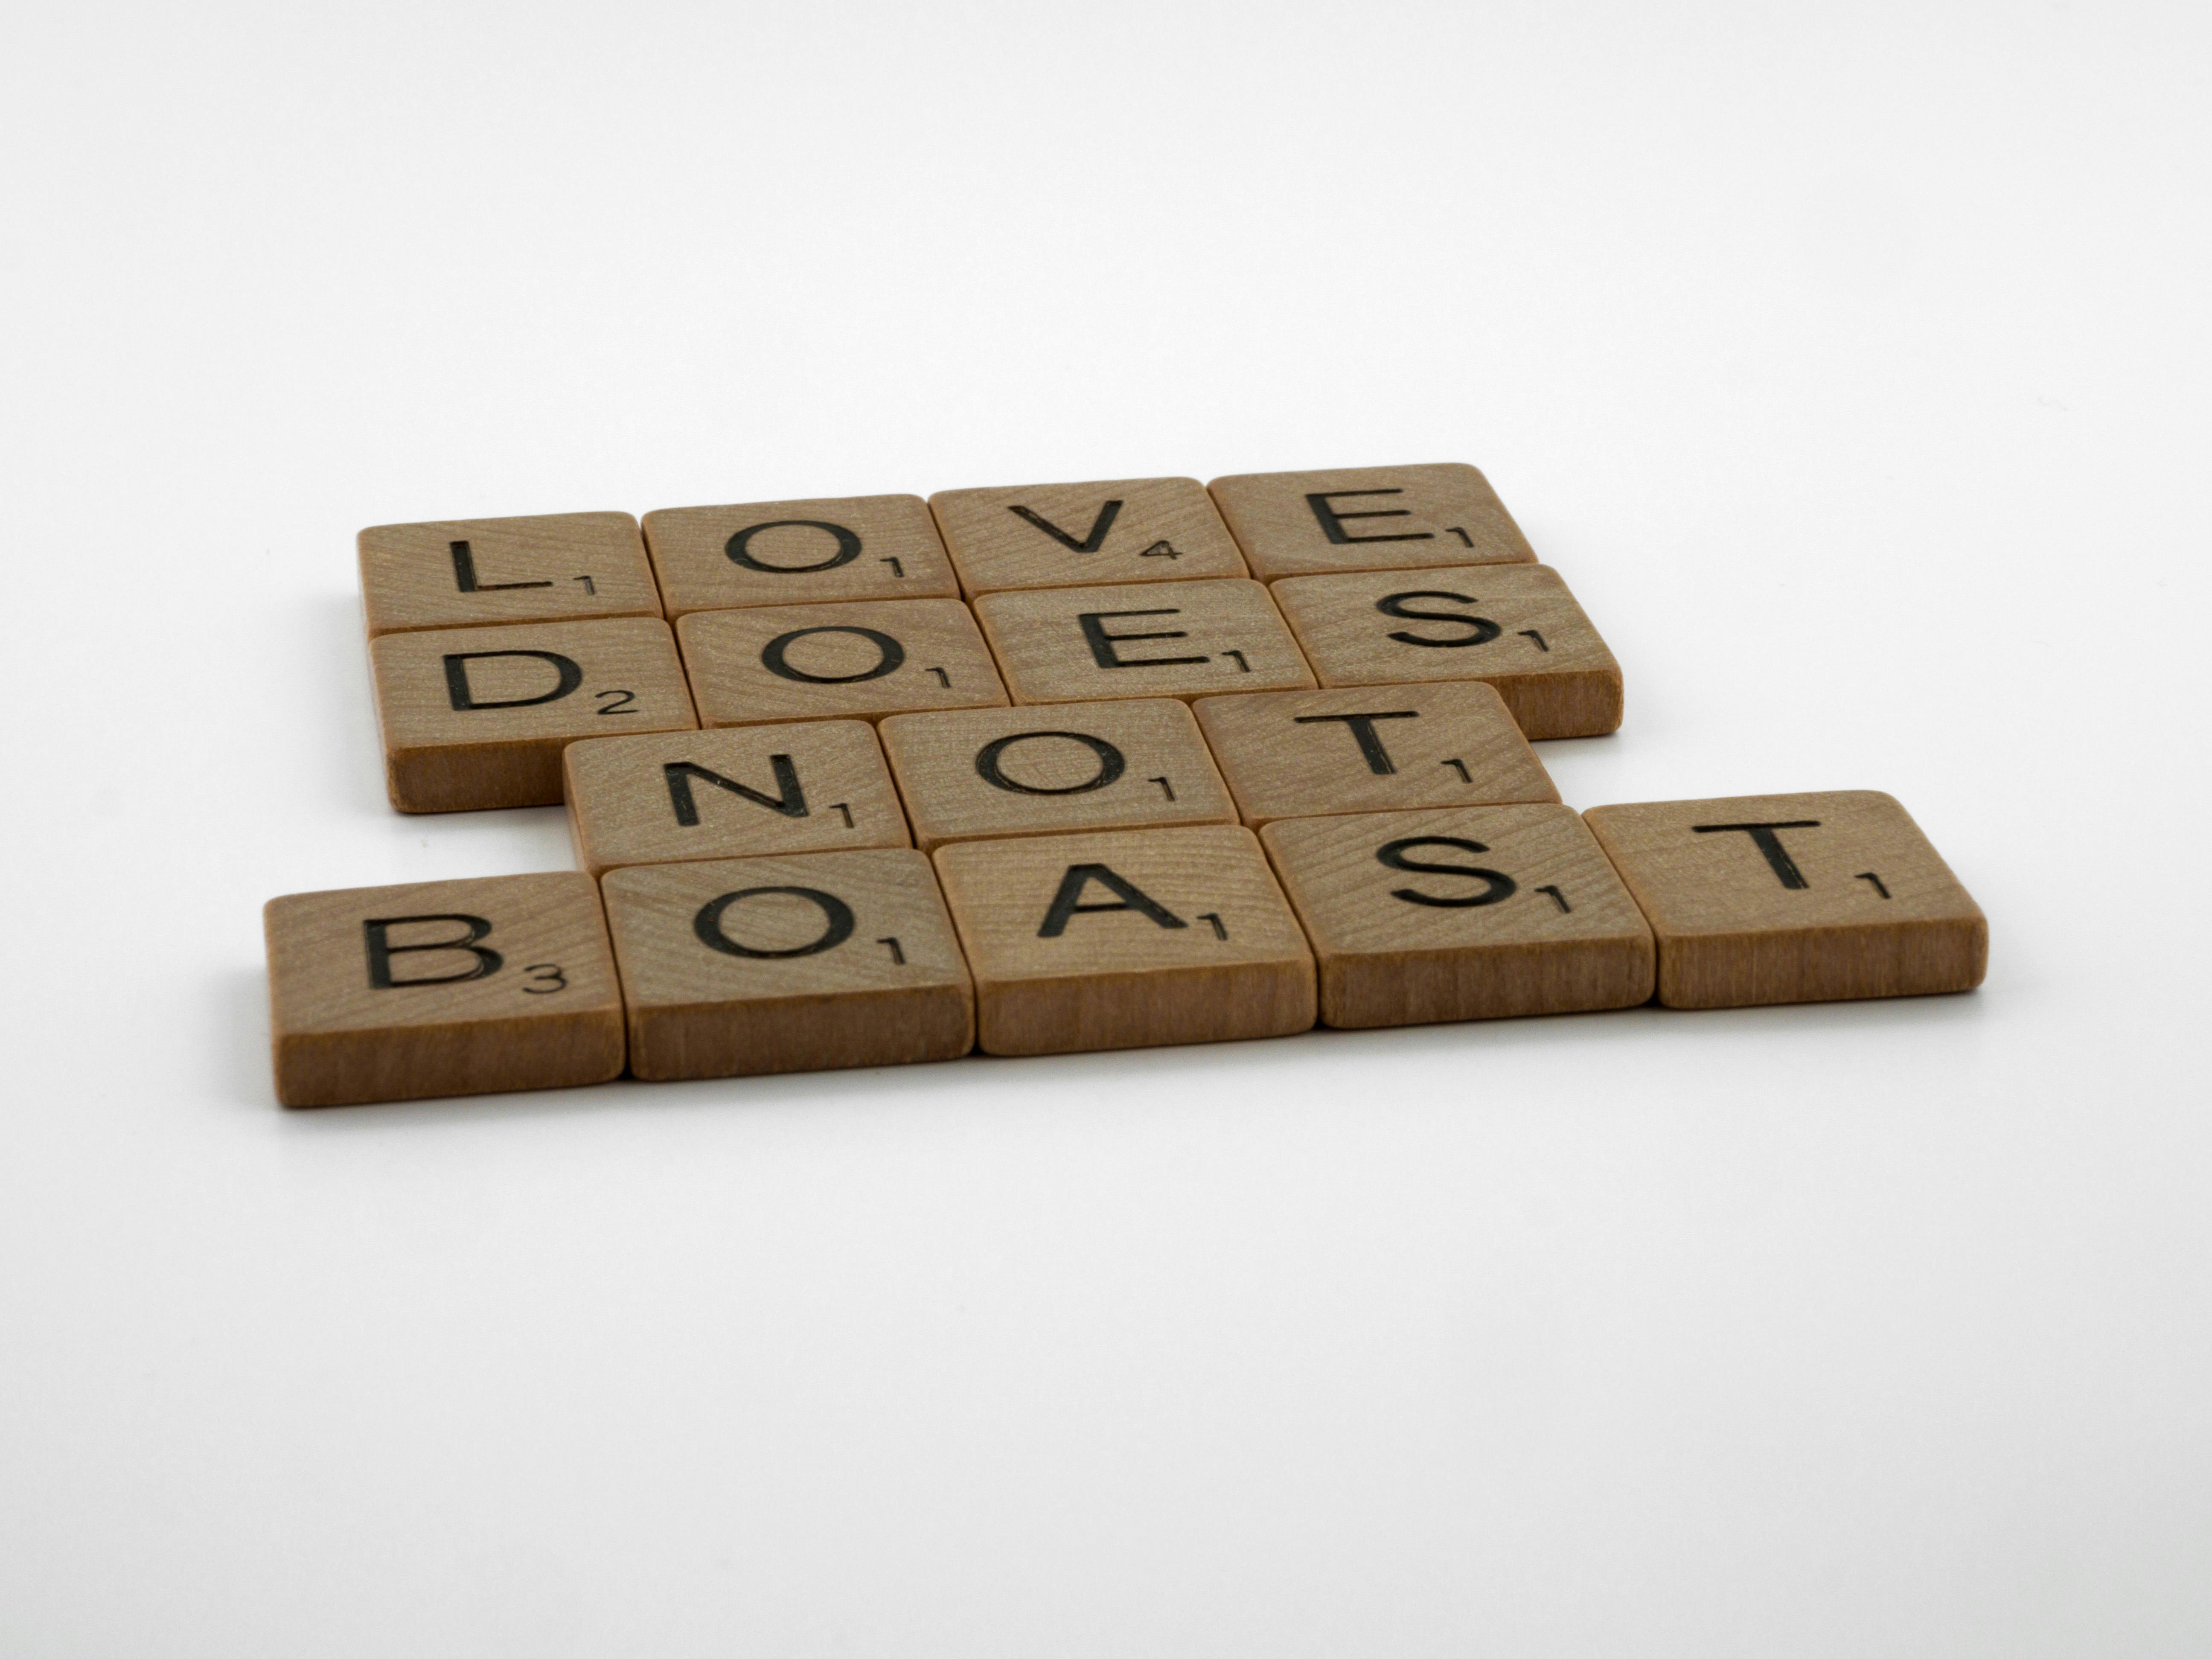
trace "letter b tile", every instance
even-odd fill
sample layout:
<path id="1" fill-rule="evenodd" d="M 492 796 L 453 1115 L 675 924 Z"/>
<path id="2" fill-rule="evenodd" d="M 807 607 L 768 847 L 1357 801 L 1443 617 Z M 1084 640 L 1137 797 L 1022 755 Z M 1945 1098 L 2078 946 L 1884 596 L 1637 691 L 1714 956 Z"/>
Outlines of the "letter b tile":
<path id="1" fill-rule="evenodd" d="M 1853 791 L 1614 805 L 1592 809 L 1584 817 L 1651 923 L 1658 945 L 1658 999 L 1668 1006 L 1703 1008 L 1966 991 L 1980 983 L 1986 968 L 1989 930 L 1983 914 L 1899 802 L 1881 792 Z"/>
<path id="2" fill-rule="evenodd" d="M 624 1062 L 623 1008 L 599 895 L 588 875 L 559 872 L 295 894 L 273 899 L 264 907 L 276 1091 L 285 1106 L 312 1107 L 594 1084 L 619 1076 Z"/>
<path id="3" fill-rule="evenodd" d="M 731 1076 L 958 1058 L 972 1047 L 974 1020 L 970 980 L 927 855 L 908 849 L 881 849 L 628 867 L 609 872 L 603 883 L 628 1011 L 632 1072 L 651 1079 Z"/>
<path id="4" fill-rule="evenodd" d="M 371 658 L 391 800 L 401 811 L 428 812 L 557 804 L 562 799 L 561 752 L 565 743 L 585 737 L 691 728 L 696 724 L 684 674 L 666 623 L 640 617 L 386 634 L 371 641 Z"/>
<path id="5" fill-rule="evenodd" d="M 934 857 L 976 984 L 979 1045 L 989 1054 L 1031 1054 L 1287 1035 L 1310 1028 L 1316 1016 L 1314 965 L 1305 939 L 1250 830 L 1223 825 L 958 842 L 939 848 Z"/>

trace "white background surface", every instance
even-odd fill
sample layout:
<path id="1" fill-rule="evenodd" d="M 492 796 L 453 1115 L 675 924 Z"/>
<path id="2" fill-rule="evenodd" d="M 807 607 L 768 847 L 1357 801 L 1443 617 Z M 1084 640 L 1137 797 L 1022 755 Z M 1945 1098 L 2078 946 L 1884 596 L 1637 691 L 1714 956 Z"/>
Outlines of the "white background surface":
<path id="1" fill-rule="evenodd" d="M 2212 1139 L 2205 1075 L 2207 176 L 2207 16 L 2184 5 L 869 7 L 20 9 L 0 37 L 7 625 L 7 1103 L 0 1115 L 0 1652 L 10 1659 L 405 1656 L 2200 1655 L 2212 1649 Z M 1482 465 L 1626 665 L 1627 729 L 1543 751 L 1571 803 L 1870 787 L 1902 797 L 1993 920 L 1990 978 L 1970 998 L 1694 1015 L 1659 1011 L 1163 1051 L 283 1115 L 269 1096 L 258 906 L 282 891 L 564 866 L 555 810 L 403 820 L 385 806 L 355 598 L 353 531 L 392 520 L 1450 458 Z"/>

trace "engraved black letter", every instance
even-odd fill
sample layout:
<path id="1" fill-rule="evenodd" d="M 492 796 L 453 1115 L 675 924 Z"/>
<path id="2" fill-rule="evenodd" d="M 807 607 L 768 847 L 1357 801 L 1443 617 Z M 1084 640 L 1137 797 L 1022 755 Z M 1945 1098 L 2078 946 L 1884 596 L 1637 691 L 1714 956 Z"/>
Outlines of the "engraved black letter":
<path id="1" fill-rule="evenodd" d="M 1118 499 L 1111 499 L 1103 504 L 1085 540 L 1079 542 L 1060 528 L 1029 507 L 1023 506 L 1012 506 L 1009 510 L 1051 536 L 1072 550 L 1080 554 L 1098 551 L 1124 502 Z"/>
<path id="2" fill-rule="evenodd" d="M 1714 824 L 1692 826 L 1694 834 L 1739 832 L 1748 834 L 1785 890 L 1805 890 L 1810 886 L 1783 845 L 1775 831 L 1790 829 L 1820 827 L 1820 821 L 1790 821 L 1776 823 Z"/>
<path id="3" fill-rule="evenodd" d="M 1395 488 L 1362 490 L 1342 490 L 1307 494 L 1306 500 L 1331 544 L 1350 544 L 1434 538 L 1431 532 L 1357 537 L 1346 532 L 1343 521 L 1351 519 L 1391 516 L 1412 516 L 1407 509 L 1390 509 L 1345 513 L 1333 509 L 1332 498 L 1404 493 L 1401 489 Z"/>
<path id="4" fill-rule="evenodd" d="M 862 539 L 848 528 L 827 522 L 811 520 L 768 521 L 748 526 L 731 537 L 725 548 L 727 558 L 743 567 L 770 574 L 802 574 L 834 568 L 854 560 L 862 552 Z M 779 566 L 763 563 L 751 556 L 748 550 L 751 538 L 761 532 L 782 527 L 802 527 L 825 532 L 834 538 L 834 550 L 827 558 L 808 565 Z"/>
<path id="5" fill-rule="evenodd" d="M 1349 728 L 1371 773 L 1379 776 L 1395 774 L 1395 765 L 1375 730 L 1373 722 L 1378 720 L 1418 717 L 1418 711 L 1390 711 L 1383 712 L 1292 717 L 1294 724 L 1344 722 Z"/>
<path id="6" fill-rule="evenodd" d="M 483 918 L 459 914 L 437 914 L 364 921 L 363 925 L 370 988 L 379 989 L 459 982 L 488 976 L 502 968 L 501 953 L 476 943 L 491 932 L 492 924 Z M 391 958 L 401 953 L 466 950 L 477 958 L 472 966 L 457 973 L 398 980 L 392 976 Z M 459 939 L 426 944 L 392 945 L 388 939 L 388 929 L 398 926 L 441 921 L 459 923 L 468 931 Z"/>
<path id="7" fill-rule="evenodd" d="M 1445 599 L 1465 605 L 1476 602 L 1468 597 L 1446 592 L 1417 591 L 1389 595 L 1376 603 L 1376 610 L 1388 616 L 1419 620 L 1432 620 L 1462 625 L 1470 630 L 1466 637 L 1439 639 L 1428 638 L 1404 631 L 1393 631 L 1388 637 L 1395 641 L 1417 646 L 1455 647 L 1479 645 L 1497 638 L 1502 631 L 1498 624 L 1485 618 L 1430 611 L 1406 609 L 1406 601 L 1416 599 Z"/>
<path id="8" fill-rule="evenodd" d="M 1038 795 L 1060 795 L 1090 792 L 1109 785 L 1122 776 L 1126 764 L 1124 755 L 1115 745 L 1089 734 L 1055 731 L 1034 731 L 1007 735 L 991 741 L 976 754 L 975 770 L 985 781 L 1003 791 Z M 1060 738 L 1086 745 L 1097 758 L 1098 770 L 1092 779 L 1068 786 L 1048 787 L 1024 784 L 1007 777 L 1000 767 L 1001 757 L 1011 745 L 1031 738 Z"/>
<path id="9" fill-rule="evenodd" d="M 1073 915 L 1133 910 L 1143 914 L 1162 928 L 1180 929 L 1188 925 L 1103 864 L 1091 863 L 1068 866 L 1037 935 L 1040 939 L 1061 937 Z M 1097 903 L 1077 902 L 1086 885 L 1095 880 L 1121 896 L 1117 902 Z"/>
<path id="10" fill-rule="evenodd" d="M 874 629 L 851 626 L 829 625 L 789 631 L 770 641 L 763 649 L 760 660 L 769 672 L 786 679 L 813 684 L 842 684 L 860 682 L 883 677 L 898 670 L 906 660 L 903 647 L 896 639 Z M 846 634 L 866 639 L 876 646 L 880 656 L 878 665 L 857 673 L 843 675 L 814 675 L 788 665 L 786 652 L 794 641 L 816 634 Z"/>
<path id="11" fill-rule="evenodd" d="M 1488 852 L 1488 847 L 1474 840 L 1449 836 L 1424 836 L 1400 839 L 1385 844 L 1375 854 L 1379 862 L 1388 867 L 1411 872 L 1452 875 L 1480 879 L 1486 883 L 1483 890 L 1470 896 L 1453 897 L 1434 896 L 1410 889 L 1393 890 L 1393 896 L 1407 902 L 1440 908 L 1474 908 L 1495 903 L 1512 896 L 1518 884 L 1505 874 L 1488 868 L 1419 860 L 1407 856 L 1407 849 L 1427 847 L 1447 847 L 1477 854 Z"/>
<path id="12" fill-rule="evenodd" d="M 692 787 L 692 779 L 710 783 L 787 817 L 801 817 L 809 815 L 801 785 L 790 756 L 778 753 L 769 757 L 780 793 L 773 797 L 690 762 L 665 763 L 664 775 L 678 824 L 696 827 L 701 818 Z"/>
<path id="13" fill-rule="evenodd" d="M 526 707 L 546 703 L 568 696 L 582 684 L 582 670 L 574 660 L 557 653 L 534 650 L 447 653 L 442 659 L 451 706 L 456 711 Z M 555 689 L 538 696 L 488 702 L 476 700 L 471 690 L 468 665 L 471 661 L 509 657 L 537 659 L 554 665 L 559 679 Z"/>
<path id="14" fill-rule="evenodd" d="M 502 591 L 553 586 L 551 580 L 482 584 L 478 580 L 470 542 L 456 539 L 448 544 L 454 571 L 457 587 L 462 592 Z"/>
<path id="15" fill-rule="evenodd" d="M 855 924 L 853 912 L 840 898 L 821 890 L 800 886 L 763 886 L 730 891 L 711 901 L 695 915 L 695 935 L 711 949 L 735 957 L 755 959 L 791 958 L 815 954 L 836 947 L 851 936 Z M 766 894 L 786 894 L 806 900 L 821 908 L 826 922 L 823 934 L 812 942 L 789 949 L 770 950 L 744 945 L 728 938 L 722 929 L 723 915 L 729 907 L 744 898 Z"/>
<path id="16" fill-rule="evenodd" d="M 1078 620 L 1097 663 L 1102 668 L 1201 663 L 1211 659 L 1206 655 L 1127 660 L 1118 658 L 1114 646 L 1118 641 L 1188 638 L 1188 634 L 1179 631 L 1118 635 L 1109 633 L 1103 625 L 1103 619 L 1142 616 L 1181 614 L 1178 607 L 1151 610 L 1081 613 Z"/>

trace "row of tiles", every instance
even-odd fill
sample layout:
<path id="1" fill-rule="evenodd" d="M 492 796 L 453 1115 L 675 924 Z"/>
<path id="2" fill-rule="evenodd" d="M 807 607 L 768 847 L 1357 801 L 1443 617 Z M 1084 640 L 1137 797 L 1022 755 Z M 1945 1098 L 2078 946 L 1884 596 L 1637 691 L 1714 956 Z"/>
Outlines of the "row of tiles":
<path id="1" fill-rule="evenodd" d="M 1198 698 L 1267 690 L 1478 682 L 1494 686 L 1526 737 L 1537 739 L 1602 734 L 1620 724 L 1623 678 L 1611 651 L 1556 573 L 1537 563 L 1290 578 L 1270 587 L 1246 578 L 988 592 L 969 605 L 952 599 L 860 601 L 689 612 L 677 623 L 629 618 L 409 631 L 373 639 L 371 654 L 391 797 L 402 811 L 437 811 L 556 803 L 562 799 L 559 752 L 569 742 L 612 733 L 1137 698 Z"/>
<path id="2" fill-rule="evenodd" d="M 898 494 L 655 510 L 639 521 L 625 513 L 584 513 L 370 526 L 357 538 L 369 632 L 616 617 L 678 617 L 695 611 L 793 604 L 969 596 L 1009 589 L 1255 576 L 1265 580 L 1298 574 L 1534 562 L 1536 556 L 1479 470 L 1461 463 L 1228 477 L 1203 486 L 1194 478 L 1169 477 L 952 490 L 929 498 Z"/>
<path id="3" fill-rule="evenodd" d="M 279 1100 L 304 1107 L 593 1083 L 617 1077 L 701 1078 L 949 1059 L 969 1054 L 1030 1054 L 1290 1035 L 1315 1024 L 1367 1027 L 1620 1008 L 1649 1001 L 1699 1007 L 1964 991 L 1981 981 L 1988 935 L 1982 913 L 1897 801 L 1876 792 L 1837 793 L 1600 807 L 1527 804 L 1281 819 L 1261 830 L 1213 825 L 951 842 L 930 854 L 896 848 L 650 865 L 607 872 L 496 878 L 289 896 L 266 907 L 274 1064 Z"/>

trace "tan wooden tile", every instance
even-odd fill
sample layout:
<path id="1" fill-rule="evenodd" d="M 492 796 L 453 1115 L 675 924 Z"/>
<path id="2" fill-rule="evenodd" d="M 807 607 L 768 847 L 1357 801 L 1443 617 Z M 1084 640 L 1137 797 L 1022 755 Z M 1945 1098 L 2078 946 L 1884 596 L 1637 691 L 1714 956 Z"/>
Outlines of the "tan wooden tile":
<path id="1" fill-rule="evenodd" d="M 974 606 L 1016 703 L 1028 704 L 1131 697 L 1190 697 L 1217 693 L 1314 686 L 1315 678 L 1263 584 L 1247 579 L 1223 579 L 1173 584 L 1123 584 L 1104 586 L 1005 591 L 980 596 Z"/>
<path id="2" fill-rule="evenodd" d="M 581 872 L 555 872 L 295 894 L 273 899 L 264 907 L 276 1094 L 287 1107 L 325 1106 L 593 1084 L 619 1076 L 624 1064 L 623 1010 L 597 889 Z"/>
<path id="3" fill-rule="evenodd" d="M 371 526 L 358 532 L 357 544 L 368 633 L 372 635 L 411 629 L 622 617 L 660 617 L 661 603 L 635 518 L 627 513 L 595 512 Z"/>
<path id="4" fill-rule="evenodd" d="M 1279 1036 L 1305 1030 L 1315 1021 L 1314 967 L 1305 940 L 1251 831 L 1225 825 L 958 842 L 940 847 L 933 855 L 975 981 L 980 1045 L 988 1054 L 1030 1054 Z"/>
<path id="5" fill-rule="evenodd" d="M 384 635 L 371 641 L 371 658 L 390 798 L 402 811 L 427 812 L 556 804 L 563 799 L 560 751 L 568 742 L 588 736 L 691 728 L 696 721 L 670 628 L 657 619 L 615 619 Z"/>
<path id="6" fill-rule="evenodd" d="M 933 494 L 929 501 L 965 592 L 971 595 L 1006 589 L 1246 576 L 1245 563 L 1204 487 L 1193 478 L 1163 478 L 957 489 Z"/>
<path id="7" fill-rule="evenodd" d="M 609 872 L 603 883 L 629 1015 L 631 1068 L 639 1078 L 656 1079 L 757 1074 L 957 1058 L 973 1047 L 974 1016 L 970 980 L 927 855 L 909 849 L 878 849 L 626 867 Z"/>
<path id="8" fill-rule="evenodd" d="M 1323 686 L 1339 687 L 1478 679 L 1495 686 L 1527 737 L 1536 740 L 1606 734 L 1620 727 L 1623 704 L 1623 678 L 1613 656 L 1556 572 L 1539 564 L 1292 578 L 1271 589 Z"/>
<path id="9" fill-rule="evenodd" d="M 704 726 L 714 726 L 811 719 L 865 718 L 917 710 L 1004 706 L 1009 702 L 995 664 L 968 608 L 956 599 L 769 607 L 690 613 L 679 621 L 677 631 Z"/>
<path id="10" fill-rule="evenodd" d="M 1261 837 L 1311 939 L 1318 962 L 1321 1020 L 1335 1027 L 1367 1027 L 1620 1008 L 1649 1001 L 1654 987 L 1655 954 L 1651 931 L 1599 847 L 1571 808 L 1557 805 L 1508 805 L 1282 820 L 1268 824 Z"/>
<path id="11" fill-rule="evenodd" d="M 914 495 L 892 495 L 654 510 L 645 514 L 642 530 L 672 620 L 696 611 L 764 605 L 957 597 L 959 587 L 927 503 Z"/>
<path id="12" fill-rule="evenodd" d="M 1476 681 L 1429 684 L 1250 694 L 1200 699 L 1191 707 L 1236 799 L 1243 823 L 1255 828 L 1274 819 L 1348 812 L 1508 802 L 1558 802 L 1558 792 L 1494 688 Z"/>
<path id="13" fill-rule="evenodd" d="M 1612 805 L 1590 810 L 1584 817 L 1652 925 L 1659 949 L 1659 1000 L 1674 1007 L 1715 1007 L 1966 991 L 1980 983 L 1987 965 L 1988 927 L 1982 913 L 1899 802 L 1881 792 L 1850 791 Z"/>
<path id="14" fill-rule="evenodd" d="M 1469 465 L 1449 463 L 1229 476 L 1213 480 L 1208 487 L 1255 576 L 1269 581 L 1285 576 L 1367 570 L 1534 562 L 1536 556 L 1482 473 Z"/>
<path id="15" fill-rule="evenodd" d="M 595 875 L 616 866 L 781 854 L 909 847 L 908 823 L 873 728 L 863 720 L 823 720 L 593 738 L 569 744 L 563 757 L 569 823 L 580 866 Z"/>
<path id="16" fill-rule="evenodd" d="M 915 827 L 916 843 L 926 849 L 958 840 L 1236 821 L 1233 804 L 1187 705 L 1175 699 L 1135 699 L 1024 708 L 898 715 L 884 719 L 878 729 Z"/>

